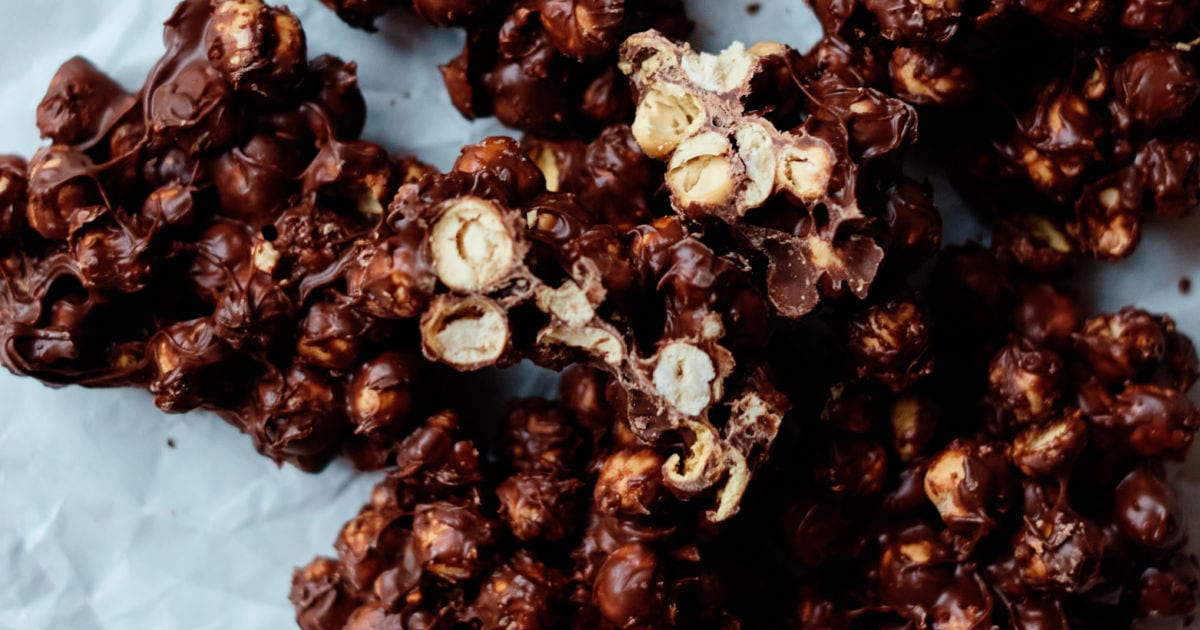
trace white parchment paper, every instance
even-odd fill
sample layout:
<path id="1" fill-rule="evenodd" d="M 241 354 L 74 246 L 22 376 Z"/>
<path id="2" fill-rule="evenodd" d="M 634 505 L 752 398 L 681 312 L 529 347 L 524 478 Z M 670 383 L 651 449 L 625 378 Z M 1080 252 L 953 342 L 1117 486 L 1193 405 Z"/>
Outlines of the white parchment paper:
<path id="1" fill-rule="evenodd" d="M 317 476 L 277 467 L 255 452 L 247 438 L 208 413 L 167 416 L 155 410 L 147 393 L 131 390 L 50 389 L 0 370 L 0 630 L 206 630 L 294 628 L 287 593 L 291 570 L 318 554 L 327 554 L 340 525 L 354 514 L 378 476 L 355 474 L 339 463 Z M 175 0 L 0 0 L 0 152 L 31 154 L 39 145 L 33 112 L 58 64 L 82 53 L 126 85 L 136 87 L 161 51 L 161 23 L 170 13 Z M 370 112 L 366 136 L 396 151 L 412 152 L 445 168 L 461 146 L 502 130 L 494 121 L 462 121 L 446 99 L 435 66 L 455 55 L 462 41 L 456 33 L 430 29 L 400 14 L 390 17 L 376 37 L 351 30 L 313 0 L 293 0 L 290 4 L 305 23 L 311 54 L 330 52 L 358 61 Z M 1153 225 L 1133 260 L 1099 269 L 1087 277 L 1099 308 L 1113 308 L 1129 302 L 1174 315 L 1185 331 L 1200 335 L 1200 298 L 1179 294 L 1178 278 L 1200 270 L 1200 218 Z M 712 50 L 734 41 L 776 40 L 803 48 L 816 39 L 818 26 L 799 0 L 770 0 L 753 16 L 741 0 L 690 0 L 689 6 L 698 26 L 692 42 Z M 512 371 L 503 378 L 512 395 L 546 394 L 551 387 L 546 376 Z M 1193 465 L 1180 470 L 1191 512 L 1200 518 L 1200 471 Z M 951 240 L 964 240 L 980 233 L 971 220 L 958 218 L 947 227 Z M 952 212 L 957 202 L 943 185 L 943 207 Z"/>

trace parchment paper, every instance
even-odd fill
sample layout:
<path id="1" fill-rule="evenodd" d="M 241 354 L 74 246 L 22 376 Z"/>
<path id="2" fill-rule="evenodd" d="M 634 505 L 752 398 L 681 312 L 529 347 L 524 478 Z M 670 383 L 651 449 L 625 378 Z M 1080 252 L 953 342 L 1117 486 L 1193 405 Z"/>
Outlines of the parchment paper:
<path id="1" fill-rule="evenodd" d="M 358 475 L 337 463 L 318 476 L 278 467 L 252 450 L 250 440 L 208 413 L 167 416 L 155 410 L 147 393 L 131 390 L 50 389 L 0 370 L 0 630 L 125 629 L 139 630 L 270 629 L 295 627 L 287 595 L 291 569 L 318 554 L 328 554 L 338 529 L 363 503 L 378 475 Z M 30 155 L 39 145 L 33 111 L 56 67 L 74 54 L 83 54 L 128 86 L 137 86 L 161 51 L 161 22 L 169 15 L 175 0 L 1 0 L 0 10 L 0 151 Z M 493 121 L 462 121 L 445 97 L 435 65 L 453 57 L 462 42 L 457 33 L 430 29 L 403 15 L 391 16 L 376 37 L 350 29 L 312 0 L 292 0 L 291 5 L 305 23 L 311 53 L 332 52 L 357 61 L 370 108 L 367 137 L 397 151 L 414 152 L 444 169 L 462 145 L 503 130 Z M 1178 278 L 1200 270 L 1200 219 L 1153 225 L 1135 257 L 1124 264 L 1105 267 L 1088 276 L 1097 307 L 1113 308 L 1129 302 L 1173 314 L 1186 332 L 1200 334 L 1198 298 L 1178 294 Z M 741 0 L 690 0 L 689 5 L 698 27 L 692 42 L 713 50 L 735 40 L 776 40 L 804 48 L 818 37 L 815 21 L 799 0 L 770 0 L 753 16 Z M 551 394 L 553 381 L 544 373 L 516 370 L 501 376 L 510 395 Z M 1180 477 L 1187 485 L 1187 503 L 1200 518 L 1200 471 L 1192 465 Z M 960 216 L 947 227 L 951 240 L 963 240 L 981 233 L 973 222 Z M 954 195 L 942 185 L 943 206 L 953 214 Z"/>

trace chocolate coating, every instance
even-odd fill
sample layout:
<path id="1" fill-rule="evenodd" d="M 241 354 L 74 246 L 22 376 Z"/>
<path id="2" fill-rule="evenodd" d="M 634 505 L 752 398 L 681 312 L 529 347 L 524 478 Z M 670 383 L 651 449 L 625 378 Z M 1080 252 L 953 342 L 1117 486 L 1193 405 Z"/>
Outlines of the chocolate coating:
<path id="1" fill-rule="evenodd" d="M 1195 612 L 1200 584 L 1200 572 L 1194 558 L 1175 556 L 1166 567 L 1148 567 L 1139 578 L 1138 593 L 1138 605 L 1142 614 L 1152 617 L 1185 617 Z"/>
<path id="2" fill-rule="evenodd" d="M 495 524 L 481 514 L 478 508 L 472 505 L 440 501 L 432 503 L 417 505 L 413 518 L 413 534 L 415 538 L 417 558 L 427 571 L 450 582 L 456 582 L 477 578 L 492 564 L 495 544 Z"/>
<path id="3" fill-rule="evenodd" d="M 487 628 L 519 628 L 533 630 L 548 630 L 559 626 L 561 619 L 563 580 L 554 570 L 543 565 L 526 552 L 518 552 L 512 560 L 499 568 L 484 582 L 471 608 L 474 616 Z"/>
<path id="4" fill-rule="evenodd" d="M 626 626 L 641 623 L 653 623 L 664 613 L 662 568 L 658 558 L 652 549 L 642 544 L 632 544 L 616 549 L 600 567 L 592 587 L 592 600 L 607 621 L 618 626 Z"/>
<path id="5" fill-rule="evenodd" d="M 580 483 L 573 479 L 559 479 L 541 473 L 520 473 L 509 478 L 498 486 L 496 491 L 500 502 L 500 515 L 516 538 L 527 542 L 541 540 L 552 542 L 564 540 L 577 529 L 580 521 Z"/>
<path id="6" fill-rule="evenodd" d="M 1174 490 L 1159 477 L 1144 469 L 1134 469 L 1118 484 L 1113 498 L 1114 508 L 1113 520 L 1121 533 L 1127 540 L 1155 551 L 1168 551 L 1176 549 L 1184 543 L 1186 535 L 1183 525 L 1183 514 Z"/>
<path id="7" fill-rule="evenodd" d="M 357 433 L 370 435 L 381 434 L 392 436 L 402 435 L 413 419 L 414 397 L 413 385 L 418 376 L 421 364 L 415 356 L 391 352 L 385 352 L 359 366 L 347 387 L 348 417 L 355 425 Z"/>
<path id="8" fill-rule="evenodd" d="M 289 599 L 297 609 L 297 624 L 304 630 L 328 630 L 334 628 L 342 628 L 356 607 L 356 602 L 343 590 L 337 562 L 329 558 L 318 558 L 305 567 L 297 569 L 293 575 Z"/>
<path id="9" fill-rule="evenodd" d="M 651 514 L 653 509 L 664 497 L 662 470 L 664 459 L 660 453 L 650 449 L 619 451 L 608 456 L 601 467 L 594 491 L 594 502 L 598 510 L 604 513 L 630 515 Z"/>
<path id="10" fill-rule="evenodd" d="M 1152 385 L 1132 384 L 1115 396 L 1111 408 L 1091 415 L 1093 421 L 1122 435 L 1132 451 L 1144 456 L 1158 456 L 1177 457 L 1190 447 L 1200 418 L 1194 404 L 1185 396 L 1174 390 Z"/>
<path id="11" fill-rule="evenodd" d="M 1062 394 L 1063 360 L 1055 352 L 1034 346 L 1029 340 L 1012 340 L 994 357 L 989 368 L 989 382 L 991 395 L 1005 409 L 1013 414 L 1019 422 L 1043 418 L 1054 411 L 1056 405 Z"/>
<path id="12" fill-rule="evenodd" d="M 848 350 L 851 362 L 855 364 L 860 378 L 869 378 L 894 391 L 900 391 L 911 387 L 916 381 L 932 372 L 928 316 L 920 306 L 902 299 L 897 299 L 869 308 L 861 319 L 853 321 L 849 328 Z"/>
<path id="13" fill-rule="evenodd" d="M 16 237 L 25 225 L 26 218 L 27 170 L 27 164 L 24 159 L 16 156 L 0 156 L 0 238 L 5 242 L 9 242 Z"/>
<path id="14" fill-rule="evenodd" d="M 131 111 L 138 100 L 83 57 L 73 57 L 58 69 L 37 109 L 37 125 L 42 136 L 54 143 L 86 150 L 99 143 L 118 122 L 121 118 Z"/>
<path id="15" fill-rule="evenodd" d="M 1167 49 L 1146 49 L 1133 54 L 1116 69 L 1114 76 L 1115 94 L 1133 119 L 1152 128 L 1182 116 L 1200 95 L 1200 79 L 1191 60 L 1180 51 Z"/>

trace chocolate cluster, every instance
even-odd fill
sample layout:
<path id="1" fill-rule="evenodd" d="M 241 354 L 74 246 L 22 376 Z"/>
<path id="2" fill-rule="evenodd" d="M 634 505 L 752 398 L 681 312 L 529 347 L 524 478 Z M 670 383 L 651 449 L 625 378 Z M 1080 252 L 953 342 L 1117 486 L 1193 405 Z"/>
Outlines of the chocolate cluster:
<path id="1" fill-rule="evenodd" d="M 679 0 L 321 0 L 348 23 L 371 30 L 376 19 L 395 7 L 408 9 L 434 26 L 461 28 L 467 37 L 462 53 L 440 68 L 452 103 L 467 118 L 494 116 L 508 127 L 541 134 L 567 135 L 585 128 L 593 129 L 626 120 L 632 107 L 628 86 L 615 67 L 617 49 L 625 38 L 634 33 L 653 27 L 681 38 L 692 29 Z"/>
<path id="2" fill-rule="evenodd" d="M 1200 92 L 1194 48 L 1198 5 L 1194 2 L 1158 2 L 1146 0 L 1097 0 L 1084 2 L 988 1 L 910 3 L 890 0 L 812 1 L 827 35 L 814 51 L 818 63 L 812 70 L 883 89 L 928 110 L 922 117 L 926 133 L 944 150 L 962 186 L 980 206 L 996 212 L 1002 230 L 1053 254 L 1054 261 L 1036 260 L 1036 264 L 1060 267 L 1081 255 L 1108 260 L 1126 257 L 1137 245 L 1145 217 L 1184 215 L 1200 204 L 1196 99 Z"/>
<path id="3" fill-rule="evenodd" d="M 775 43 L 763 43 L 747 48 L 738 43 L 716 55 L 695 51 L 654 31 L 630 37 L 621 49 L 621 70 L 630 76 L 638 103 L 631 131 L 646 155 L 667 163 L 665 179 L 674 212 L 702 225 L 712 223 L 729 232 L 737 250 L 758 266 L 774 309 L 783 317 L 798 318 L 812 311 L 822 299 L 848 293 L 865 298 L 882 263 L 890 238 L 887 213 L 889 189 L 899 181 L 894 167 L 901 150 L 915 140 L 916 113 L 910 106 L 868 87 L 844 84 L 826 85 L 803 78 L 808 60 L 793 50 Z M 940 222 L 929 221 L 923 238 L 938 240 Z M 930 208 L 933 203 L 917 189 L 908 198 Z"/>
<path id="4" fill-rule="evenodd" d="M 940 259 L 928 292 L 898 291 L 872 298 L 872 305 L 850 316 L 840 331 L 844 366 L 820 408 L 791 425 L 798 434 L 782 437 L 771 462 L 780 468 L 769 486 L 748 497 L 728 537 L 773 536 L 751 561 L 768 573 L 730 604 L 734 614 L 756 611 L 748 626 L 787 624 L 808 628 L 891 627 L 957 628 L 1128 627 L 1137 618 L 1187 618 L 1195 613 L 1200 584 L 1197 561 L 1185 551 L 1186 529 L 1182 505 L 1166 474 L 1166 464 L 1186 455 L 1200 426 L 1200 412 L 1185 394 L 1197 378 L 1197 352 L 1169 318 L 1130 307 L 1087 319 L 1080 303 L 1061 288 L 1016 273 L 990 251 L 971 246 L 948 249 Z M 767 589 L 781 605 L 765 605 L 755 588 Z M 789 551 L 786 561 L 777 561 L 779 547 Z"/>
<path id="5" fill-rule="evenodd" d="M 1130 308 L 1086 319 L 1081 305 L 1061 288 L 1017 275 L 990 251 L 968 247 L 949 250 L 941 259 L 930 291 L 897 290 L 842 318 L 835 350 L 843 369 L 796 372 L 828 386 L 798 406 L 736 516 L 718 524 L 670 483 L 671 459 L 692 445 L 646 442 L 630 431 L 604 393 L 612 377 L 579 365 L 565 371 L 558 404 L 532 400 L 513 403 L 502 437 L 493 441 L 498 468 L 484 472 L 471 442 L 454 442 L 451 416 L 437 416 L 406 440 L 400 463 L 337 540 L 338 559 L 320 558 L 295 573 L 292 596 L 303 629 L 407 627 L 412 624 L 598 628 L 753 627 L 852 628 L 1128 627 L 1135 619 L 1191 617 L 1200 595 L 1200 565 L 1183 550 L 1187 536 L 1182 506 L 1163 465 L 1186 454 L 1200 425 L 1200 411 L 1182 394 L 1197 380 L 1197 353 L 1169 318 Z M 426 463 L 405 463 L 419 443 Z"/>
<path id="6" fill-rule="evenodd" d="M 770 340 L 772 312 L 751 264 L 674 211 L 659 191 L 664 171 L 642 153 L 629 126 L 612 125 L 589 143 L 491 138 L 465 148 L 450 172 L 441 173 L 357 139 L 365 111 L 352 66 L 329 57 L 307 60 L 302 29 L 291 14 L 254 1 L 192 2 L 183 2 L 166 25 L 167 52 L 136 95 L 125 91 L 81 59 L 66 63 L 39 109 L 41 129 L 52 143 L 27 166 L 15 159 L 5 164 L 13 238 L 6 241 L 4 365 L 51 383 L 146 386 L 164 411 L 213 410 L 252 436 L 262 453 L 313 471 L 341 453 L 365 469 L 386 465 L 415 413 L 432 405 L 411 395 L 425 359 L 465 371 L 529 360 L 554 368 L 581 362 L 604 371 L 622 422 L 645 443 L 687 445 L 662 463 L 667 487 L 686 498 L 703 497 L 717 522 L 734 514 L 753 470 L 767 454 L 789 402 L 775 387 L 762 353 Z"/>
<path id="7" fill-rule="evenodd" d="M 138 90 L 130 93 L 84 59 L 74 58 L 60 67 L 38 109 L 37 124 L 48 144 L 28 161 L 3 159 L 2 288 L 0 295 L 0 359 L 7 368 L 54 384 L 135 385 L 148 388 L 163 411 L 214 409 L 251 436 L 262 453 L 313 470 L 344 451 L 368 468 L 383 465 L 392 441 L 406 434 L 414 404 L 408 391 L 423 369 L 416 348 L 400 331 L 352 305 L 342 292 L 315 288 L 309 279 L 343 257 L 349 240 L 373 227 L 399 183 L 424 171 L 417 162 L 392 158 L 380 146 L 357 139 L 365 120 L 365 104 L 356 83 L 355 65 L 330 56 L 308 58 L 304 33 L 294 14 L 253 0 L 187 0 L 165 22 L 166 51 Z"/>
<path id="8" fill-rule="evenodd" d="M 706 54 L 672 39 L 687 30 L 676 2 L 413 2 L 411 8 L 434 24 L 467 29 L 467 50 L 443 70 L 458 108 L 532 132 L 521 141 L 498 136 L 467 146 L 446 173 L 359 139 L 366 113 L 352 63 L 310 55 L 295 15 L 257 0 L 185 0 L 166 23 L 166 54 L 132 93 L 80 58 L 63 64 L 37 111 L 46 146 L 30 159 L 0 157 L 0 362 L 53 385 L 144 386 L 164 411 L 213 410 L 251 436 L 264 455 L 314 471 L 341 454 L 362 468 L 392 468 L 326 557 L 296 571 L 291 598 L 305 630 L 456 627 L 886 627 L 951 628 L 1123 626 L 1141 617 L 1185 617 L 1195 613 L 1200 576 L 1166 464 L 1188 454 L 1200 416 L 1187 394 L 1200 372 L 1195 349 L 1170 318 L 1131 307 L 1090 318 L 1060 280 L 1081 251 L 1108 259 L 1129 253 L 1144 214 L 1181 214 L 1195 204 L 1197 181 L 1191 153 L 1195 72 L 1190 45 L 1162 43 L 1187 33 L 1196 3 L 1009 3 L 861 1 L 816 3 L 828 36 L 807 55 L 771 42 Z M 990 245 L 941 249 L 941 220 L 929 186 L 903 176 L 903 160 L 917 133 L 918 106 L 930 136 L 953 144 L 981 191 L 1007 205 Z M 499 428 L 461 419 L 430 392 L 457 372 L 528 362 L 561 372 L 560 402 L 517 400 Z M 326 2 L 364 28 L 396 2 Z M 1010 67 L 1041 47 L 1074 52 L 1020 77 Z M 960 134 L 955 119 L 977 121 Z"/>
<path id="9" fill-rule="evenodd" d="M 654 185 L 655 167 L 634 145 L 629 128 L 617 125 L 579 151 L 593 157 L 572 162 L 570 143 L 530 140 L 524 149 L 512 139 L 495 137 L 465 148 L 453 168 L 401 186 L 377 228 L 355 240 L 327 272 L 310 276 L 303 284 L 310 291 L 336 290 L 356 312 L 382 320 L 415 323 L 425 358 L 461 370 L 508 365 L 525 358 L 555 370 L 574 362 L 606 371 L 623 422 L 640 438 L 649 442 L 687 440 L 694 448 L 668 465 L 667 483 L 680 493 L 722 497 L 712 516 L 718 521 L 732 515 L 752 469 L 771 442 L 789 402 L 776 391 L 760 355 L 770 336 L 770 308 L 747 264 L 735 255 L 717 253 L 682 219 L 667 215 Z"/>
<path id="10" fill-rule="evenodd" d="M 498 462 L 494 470 L 487 470 L 477 446 L 461 437 L 456 417 L 448 411 L 434 416 L 401 443 L 396 468 L 373 491 L 370 502 L 342 530 L 336 542 L 337 558 L 319 558 L 294 573 L 291 596 L 301 629 L 308 630 L 456 626 L 543 628 L 568 627 L 660 627 L 726 622 L 718 577 L 705 567 L 695 540 L 697 515 L 673 499 L 663 483 L 661 453 L 621 430 L 612 413 L 597 397 L 597 373 L 582 367 L 568 370 L 564 380 L 562 405 L 533 399 L 514 401 L 494 454 Z"/>

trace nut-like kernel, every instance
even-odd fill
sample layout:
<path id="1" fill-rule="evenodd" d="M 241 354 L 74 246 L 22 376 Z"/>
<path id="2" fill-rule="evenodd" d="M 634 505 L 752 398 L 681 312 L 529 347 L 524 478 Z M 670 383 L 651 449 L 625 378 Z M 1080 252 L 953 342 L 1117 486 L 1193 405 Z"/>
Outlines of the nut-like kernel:
<path id="1" fill-rule="evenodd" d="M 595 311 L 585 292 L 575 282 L 567 281 L 556 290 L 540 284 L 536 290 L 535 296 L 538 307 L 544 312 L 550 314 L 571 326 L 581 326 L 586 324 L 595 317 Z"/>
<path id="2" fill-rule="evenodd" d="M 686 140 L 678 146 L 669 163 L 666 179 L 678 207 L 708 206 L 721 204 L 728 201 L 734 190 L 734 179 L 730 162 L 732 149 L 728 139 L 714 132 L 705 132 Z"/>
<path id="3" fill-rule="evenodd" d="M 699 87 L 712 92 L 727 92 L 748 84 L 755 69 L 756 56 L 748 53 L 742 42 L 735 42 L 716 55 L 695 50 L 687 49 L 681 59 L 680 66 L 689 80 Z"/>
<path id="4" fill-rule="evenodd" d="M 233 77 L 240 77 L 250 65 L 260 61 L 258 47 L 261 43 L 261 21 L 268 10 L 265 4 L 258 0 L 234 0 L 216 3 L 210 23 L 210 58 L 219 63 L 218 67 Z"/>
<path id="5" fill-rule="evenodd" d="M 515 266 L 516 247 L 514 237 L 501 210 L 495 204 L 477 197 L 463 197 L 449 202 L 431 230 L 430 241 L 435 273 L 444 284 L 452 289 L 464 291 L 475 291 L 485 289 L 502 280 Z"/>
<path id="6" fill-rule="evenodd" d="M 500 306 L 491 300 L 479 297 L 457 298 L 450 296 L 439 296 L 421 319 L 422 338 L 426 355 L 432 360 L 442 361 L 461 370 L 469 370 L 493 364 L 500 358 L 508 347 L 510 336 L 507 314 Z"/>
<path id="7" fill-rule="evenodd" d="M 763 205 L 775 191 L 776 163 L 775 149 L 770 130 L 763 123 L 753 122 L 740 127 L 736 132 L 735 137 L 739 156 L 745 169 L 746 182 L 739 194 L 737 210 L 743 215 L 746 210 Z"/>
<path id="8" fill-rule="evenodd" d="M 545 178 L 545 184 L 547 192 L 556 193 L 561 190 L 563 177 L 557 157 L 552 149 L 546 146 L 541 146 L 530 156 Z"/>
<path id="9" fill-rule="evenodd" d="M 671 455 L 662 466 L 663 479 L 676 495 L 685 498 L 690 498 L 712 486 L 725 470 L 724 451 L 715 432 L 707 425 L 692 421 L 686 421 L 685 426 L 693 435 L 693 440 L 686 454 L 686 459 L 677 453 Z"/>
<path id="10" fill-rule="evenodd" d="M 808 137 L 806 141 L 782 148 L 777 159 L 776 186 L 791 193 L 804 202 L 816 201 L 826 195 L 831 178 L 836 158 L 831 148 L 823 142 Z"/>
<path id="11" fill-rule="evenodd" d="M 1014 464 L 1024 473 L 1032 477 L 1053 475 L 1063 472 L 1086 445 L 1086 423 L 1079 412 L 1075 411 L 1062 419 L 1027 428 L 1014 438 L 1010 454 Z"/>
<path id="12" fill-rule="evenodd" d="M 958 487 L 967 477 L 966 465 L 967 461 L 967 453 L 960 449 L 947 449 L 938 455 L 928 469 L 925 478 L 925 492 L 945 520 L 969 517 L 970 511 L 962 502 Z"/>
<path id="13" fill-rule="evenodd" d="M 704 107 L 699 98 L 674 85 L 663 84 L 654 86 L 643 95 L 637 109 L 636 116 L 631 129 L 634 137 L 645 153 L 652 158 L 659 159 L 668 157 L 684 139 L 697 132 L 705 122 L 706 115 Z"/>
<path id="14" fill-rule="evenodd" d="M 728 460 L 728 473 L 725 486 L 718 491 L 718 502 L 716 508 L 705 513 L 708 520 L 715 523 L 719 523 L 737 514 L 741 500 L 750 481 L 750 470 L 742 454 L 735 450 L 730 450 L 725 453 Z"/>
<path id="15" fill-rule="evenodd" d="M 655 367 L 653 373 L 653 382 L 659 394 L 676 409 L 682 413 L 692 416 L 698 415 L 708 408 L 714 399 L 714 388 L 719 389 L 717 370 L 711 357 L 698 347 L 684 342 L 674 342 L 661 349 L 657 354 Z"/>
<path id="16" fill-rule="evenodd" d="M 594 503 L 597 509 L 605 513 L 626 515 L 651 514 L 651 509 L 662 499 L 661 486 L 666 469 L 660 455 L 653 449 L 619 451 L 609 456 L 600 468 L 594 489 Z"/>
<path id="17" fill-rule="evenodd" d="M 280 254 L 272 244 L 271 242 L 263 240 L 256 243 L 252 254 L 254 267 L 265 274 L 273 274 L 280 258 Z"/>

